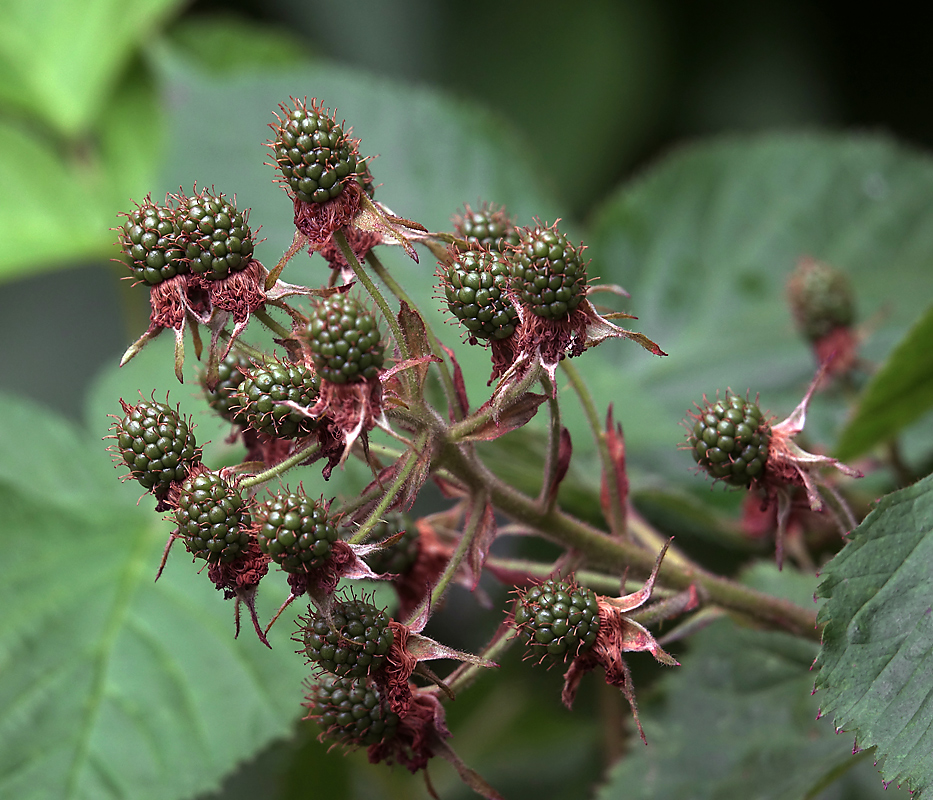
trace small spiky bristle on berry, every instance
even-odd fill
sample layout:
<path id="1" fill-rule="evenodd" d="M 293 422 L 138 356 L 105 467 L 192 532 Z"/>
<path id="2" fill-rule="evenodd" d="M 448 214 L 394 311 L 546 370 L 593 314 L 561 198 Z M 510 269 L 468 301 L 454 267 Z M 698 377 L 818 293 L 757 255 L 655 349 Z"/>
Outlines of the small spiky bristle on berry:
<path id="1" fill-rule="evenodd" d="M 384 346 L 375 315 L 367 310 L 360 301 L 348 294 L 337 294 L 320 301 L 313 306 L 310 320 L 300 336 L 310 351 L 315 368 L 323 381 L 335 384 L 342 384 L 378 379 L 383 363 Z"/>
<path id="2" fill-rule="evenodd" d="M 749 487 L 753 481 L 762 479 L 768 461 L 771 427 L 756 403 L 741 397 L 727 390 L 724 397 L 710 404 L 704 397 L 704 405 L 691 414 L 685 425 L 689 431 L 687 439 L 688 445 L 697 464 L 712 477 L 737 487 Z"/>
<path id="3" fill-rule="evenodd" d="M 383 611 L 362 599 L 352 598 L 334 604 L 328 616 L 313 613 L 309 607 L 309 616 L 301 619 L 302 624 L 295 638 L 302 646 L 302 650 L 310 662 L 316 664 L 323 670 L 342 677 L 364 678 L 382 667 L 394 639 L 389 616 Z"/>
<path id="4" fill-rule="evenodd" d="M 181 229 L 174 209 L 168 206 L 155 204 L 148 195 L 134 210 L 124 214 L 126 220 L 118 232 L 118 238 L 124 262 L 136 278 L 150 285 L 155 285 L 188 271 L 183 242 L 181 238 Z"/>
<path id="5" fill-rule="evenodd" d="M 314 501 L 300 491 L 296 492 L 281 492 L 256 506 L 253 515 L 259 547 L 287 572 L 299 572 L 319 566 L 330 557 L 333 543 L 338 540 L 338 529 L 328 517 L 328 506 L 322 501 Z"/>
<path id="6" fill-rule="evenodd" d="M 543 583 L 535 586 L 520 594 L 518 606 L 515 613 L 515 626 L 524 634 L 531 652 L 560 659 L 570 656 L 575 657 L 593 646 L 599 630 L 599 614 L 596 595 L 591 589 L 577 585 L 574 581 L 549 579 Z"/>
<path id="7" fill-rule="evenodd" d="M 228 200 L 223 194 L 215 194 L 205 189 L 189 197 L 180 193 L 176 198 L 178 206 L 177 216 L 185 246 L 185 254 L 191 273 L 210 281 L 221 280 L 233 273 L 243 270 L 251 263 L 254 249 L 253 236 L 248 224 L 248 212 L 239 212 L 233 201 Z"/>
<path id="8" fill-rule="evenodd" d="M 200 462 L 201 454 L 190 424 L 180 413 L 178 409 L 155 401 L 144 401 L 132 406 L 121 400 L 125 416 L 113 424 L 112 428 L 116 441 L 115 451 L 130 470 L 129 476 L 136 480 L 145 488 L 158 496 L 163 496 L 173 484 L 183 482 L 192 466 Z"/>
<path id="9" fill-rule="evenodd" d="M 377 687 L 367 682 L 325 675 L 316 683 L 306 683 L 307 692 L 304 706 L 309 710 L 305 718 L 316 721 L 321 729 L 321 737 L 354 747 L 371 745 L 384 742 L 393 737 L 399 722 L 399 716 L 384 705 Z"/>
<path id="10" fill-rule="evenodd" d="M 520 241 L 517 229 L 504 207 L 500 207 L 485 201 L 476 212 L 468 204 L 464 204 L 464 211 L 453 216 L 452 220 L 456 235 L 467 242 L 473 248 L 503 252 L 507 249 L 517 247 Z"/>
<path id="11" fill-rule="evenodd" d="M 178 497 L 175 515 L 179 533 L 183 538 L 187 548 L 195 557 L 214 562 L 231 562 L 246 551 L 250 542 L 249 530 L 251 522 L 248 504 L 238 489 L 217 472 L 205 471 L 190 477 L 183 483 Z"/>

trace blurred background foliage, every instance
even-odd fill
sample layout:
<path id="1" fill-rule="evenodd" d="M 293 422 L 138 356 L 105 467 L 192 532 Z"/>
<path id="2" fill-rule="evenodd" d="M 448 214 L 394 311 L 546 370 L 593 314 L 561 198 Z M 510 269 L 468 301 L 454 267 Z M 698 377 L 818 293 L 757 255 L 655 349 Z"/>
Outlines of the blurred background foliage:
<path id="1" fill-rule="evenodd" d="M 605 254 L 614 221 L 656 201 L 649 185 L 632 201 L 605 202 L 653 163 L 703 136 L 771 131 L 864 131 L 888 134 L 925 149 L 933 145 L 933 112 L 916 98 L 928 96 L 933 80 L 921 27 L 882 17 L 859 19 L 855 10 L 838 2 L 718 3 L 714 7 L 665 2 L 602 0 L 580 3 L 475 0 L 469 7 L 418 0 L 328 3 L 279 0 L 180 3 L 173 0 L 4 0 L 0 20 L 0 243 L 0 387 L 82 422 L 88 393 L 96 410 L 103 406 L 98 376 L 146 326 L 146 295 L 121 283 L 110 229 L 131 201 L 198 183 L 239 195 L 268 240 L 259 257 L 272 264 L 290 238 L 290 208 L 261 155 L 268 122 L 286 84 L 296 96 L 320 96 L 368 142 L 405 140 L 405 120 L 438 122 L 438 133 L 464 132 L 437 140 L 431 156 L 457 151 L 446 171 L 400 149 L 396 162 L 377 158 L 373 173 L 388 189 L 378 199 L 438 230 L 460 204 L 487 199 L 506 203 L 523 224 L 534 214 L 601 237 Z M 608 756 L 586 714 L 626 714 L 618 696 L 585 684 L 574 716 L 558 708 L 558 671 L 527 670 L 513 652 L 503 670 L 519 680 L 489 681 L 450 708 L 456 748 L 507 796 L 528 787 L 528 773 L 552 798 L 581 796 L 580 784 L 592 788 Z M 403 772 L 368 768 L 363 754 L 328 759 L 306 725 L 295 736 L 264 751 L 234 774 L 212 798 L 304 798 L 309 784 L 330 786 L 332 797 L 411 797 L 411 779 Z M 632 302 L 648 333 L 669 350 L 675 308 L 646 292 Z M 673 526 L 689 523 L 700 541 L 714 526 L 686 494 L 681 508 L 662 497 L 655 514 Z M 694 382 L 704 363 L 670 381 L 668 399 L 715 389 L 723 372 L 716 363 L 709 385 Z M 810 366 L 803 349 L 778 364 L 795 392 Z M 569 478 L 564 494 L 585 509 L 594 488 L 578 471 Z M 433 776 L 442 797 L 469 796 L 443 764 Z M 643 706 L 652 707 L 653 668 L 632 664 Z M 431 197 L 406 196 L 406 176 L 413 186 L 439 187 Z M 450 629 L 444 642 L 459 647 L 479 646 Z M 469 619 L 471 603 L 451 596 L 452 611 Z M 892 332 L 879 344 L 879 357 L 897 341 Z M 734 505 L 736 498 L 717 495 L 707 505 Z M 901 333 L 922 308 L 916 307 L 896 326 Z M 644 508 L 652 504 L 651 485 L 643 487 Z M 865 786 L 878 783 L 866 761 Z M 766 381 L 773 364 L 755 367 Z M 515 442 L 533 454 L 536 442 Z M 381 131 L 380 119 L 398 128 Z"/>

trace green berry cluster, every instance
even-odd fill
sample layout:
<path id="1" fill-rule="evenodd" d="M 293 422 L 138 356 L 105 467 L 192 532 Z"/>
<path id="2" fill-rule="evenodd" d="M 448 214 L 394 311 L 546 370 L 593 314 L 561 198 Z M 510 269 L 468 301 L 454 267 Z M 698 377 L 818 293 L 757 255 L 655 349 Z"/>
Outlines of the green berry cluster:
<path id="1" fill-rule="evenodd" d="M 366 746 L 386 741 L 394 735 L 400 718 L 382 704 L 379 691 L 374 686 L 348 678 L 341 678 L 327 675 L 319 682 L 310 686 L 305 705 L 310 710 L 306 718 L 316 720 L 324 735 L 341 743 L 353 746 Z"/>
<path id="2" fill-rule="evenodd" d="M 371 187 L 371 178 L 365 165 L 358 158 L 357 143 L 346 134 L 343 128 L 313 100 L 310 108 L 303 102 L 295 100 L 295 107 L 279 106 L 285 116 L 272 125 L 275 135 L 270 145 L 278 169 L 293 195 L 305 203 L 324 203 L 338 196 L 350 180 L 358 180 L 364 186 L 367 175 Z"/>
<path id="3" fill-rule="evenodd" d="M 272 361 L 263 366 L 250 368 L 237 390 L 235 398 L 243 418 L 251 428 L 274 438 L 293 439 L 308 435 L 318 427 L 318 421 L 296 410 L 286 403 L 294 403 L 303 408 L 309 408 L 315 405 L 319 394 L 319 378 L 312 369 L 302 364 Z"/>
<path id="4" fill-rule="evenodd" d="M 474 337 L 499 340 L 507 338 L 513 334 L 518 323 L 518 311 L 507 296 L 510 277 L 510 267 L 498 254 L 485 251 L 467 251 L 456 254 L 453 264 L 441 266 L 440 271 L 448 308 Z"/>
<path id="5" fill-rule="evenodd" d="M 337 528 L 328 518 L 326 505 L 322 502 L 316 502 L 300 492 L 278 493 L 259 505 L 253 513 L 255 521 L 259 547 L 287 572 L 298 572 L 320 565 L 330 556 L 333 544 L 338 538 Z"/>
<path id="6" fill-rule="evenodd" d="M 599 628 L 599 614 L 596 595 L 591 589 L 578 586 L 571 580 L 549 580 L 532 587 L 521 595 L 515 614 L 515 625 L 525 634 L 531 651 L 563 659 L 568 653 L 574 656 L 589 649 L 595 643 Z"/>
<path id="7" fill-rule="evenodd" d="M 330 625 L 323 615 L 313 615 L 309 618 L 301 636 L 303 651 L 309 660 L 318 664 L 323 670 L 342 677 L 363 678 L 380 668 L 394 640 L 394 635 L 387 614 L 362 599 L 351 599 L 334 603 Z"/>
<path id="8" fill-rule="evenodd" d="M 155 204 L 148 198 L 135 209 L 125 214 L 127 220 L 118 231 L 118 235 L 124 261 L 135 277 L 150 285 L 155 285 L 188 271 L 184 243 L 180 240 L 181 229 L 172 208 Z"/>
<path id="9" fill-rule="evenodd" d="M 252 366 L 248 358 L 236 351 L 231 351 L 220 363 L 218 367 L 218 381 L 212 388 L 206 385 L 207 372 L 202 372 L 200 376 L 202 385 L 208 405 L 223 418 L 235 424 L 246 425 L 247 423 L 237 396 L 238 390 Z"/>
<path id="10" fill-rule="evenodd" d="M 518 246 L 520 241 L 517 230 L 504 209 L 485 202 L 478 211 L 473 211 L 468 204 L 464 206 L 464 213 L 455 215 L 453 219 L 455 233 L 460 238 L 468 242 L 471 246 L 486 250 L 501 252 Z"/>
<path id="11" fill-rule="evenodd" d="M 175 516 L 179 532 L 183 536 L 187 549 L 197 557 L 214 562 L 228 563 L 238 557 L 249 546 L 249 529 L 251 521 L 247 505 L 238 489 L 219 474 L 208 471 L 188 478 L 182 485 Z"/>
<path id="12" fill-rule="evenodd" d="M 310 350 L 314 365 L 322 379 L 337 384 L 376 379 L 383 364 L 384 347 L 375 316 L 364 308 L 360 301 L 347 294 L 337 294 L 323 300 L 316 304 L 312 310 L 311 318 L 303 333 L 303 338 Z"/>
<path id="13" fill-rule="evenodd" d="M 185 254 L 191 272 L 209 280 L 218 280 L 247 267 L 252 259 L 254 244 L 246 213 L 239 212 L 234 204 L 226 199 L 223 194 L 215 195 L 205 190 L 190 197 L 178 196 L 179 209 L 177 216 L 185 246 Z"/>
<path id="14" fill-rule="evenodd" d="M 708 403 L 693 416 L 694 423 L 688 437 L 688 442 L 695 460 L 708 474 L 733 486 L 748 487 L 754 479 L 761 477 L 767 461 L 771 430 L 757 404 L 727 391 L 724 398 L 713 403 Z"/>
<path id="15" fill-rule="evenodd" d="M 419 535 L 414 520 L 403 512 L 389 512 L 372 530 L 371 535 L 372 541 L 383 541 L 403 532 L 400 538 L 385 549 L 375 551 L 364 558 L 375 573 L 402 575 L 409 571 L 417 561 L 420 551 Z"/>
<path id="16" fill-rule="evenodd" d="M 551 320 L 560 320 L 576 309 L 585 297 L 587 285 L 586 263 L 582 259 L 583 247 L 575 248 L 566 235 L 559 232 L 555 226 L 546 227 L 539 225 L 533 229 L 527 228 L 522 231 L 520 245 L 513 250 L 511 258 L 512 272 L 512 288 L 520 298 L 522 303 L 539 317 Z"/>
<path id="17" fill-rule="evenodd" d="M 831 333 L 834 329 L 853 325 L 856 317 L 854 295 L 849 278 L 844 272 L 830 265 L 810 258 L 802 259 L 789 279 L 787 288 L 792 312 L 800 332 L 811 342 L 816 342 Z"/>
<path id="18" fill-rule="evenodd" d="M 180 482 L 186 478 L 191 466 L 200 461 L 200 452 L 188 421 L 175 409 L 166 404 L 153 401 L 143 401 L 134 406 L 123 403 L 125 416 L 113 426 L 119 453 L 125 463 L 130 469 L 130 476 L 137 480 L 146 489 L 158 492 L 166 490 L 172 482 Z"/>

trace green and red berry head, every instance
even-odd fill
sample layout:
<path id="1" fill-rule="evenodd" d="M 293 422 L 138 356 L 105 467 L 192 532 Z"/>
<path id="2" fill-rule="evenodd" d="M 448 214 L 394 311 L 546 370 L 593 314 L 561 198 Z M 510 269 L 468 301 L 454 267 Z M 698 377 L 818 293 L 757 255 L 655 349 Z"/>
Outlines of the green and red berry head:
<path id="1" fill-rule="evenodd" d="M 324 737 L 352 747 L 372 745 L 387 741 L 394 736 L 399 722 L 399 716 L 383 704 L 379 690 L 369 682 L 324 675 L 319 682 L 309 685 L 304 706 L 309 710 L 305 719 L 316 720 Z"/>
<path id="2" fill-rule="evenodd" d="M 466 203 L 463 212 L 455 214 L 452 219 L 456 235 L 467 242 L 473 248 L 503 252 L 508 248 L 518 247 L 520 241 L 517 229 L 504 208 L 488 203 L 483 203 L 479 209 L 475 211 Z"/>
<path id="3" fill-rule="evenodd" d="M 381 542 L 402 534 L 399 538 L 384 549 L 374 551 L 368 555 L 364 559 L 374 572 L 381 574 L 403 575 L 413 568 L 418 559 L 420 551 L 420 537 L 414 520 L 405 512 L 389 512 L 372 530 L 370 537 L 373 542 Z"/>
<path id="4" fill-rule="evenodd" d="M 223 194 L 215 194 L 205 189 L 189 197 L 181 194 L 176 197 L 178 208 L 177 215 L 185 248 L 185 255 L 191 272 L 210 281 L 223 279 L 246 268 L 252 261 L 254 246 L 253 235 L 248 224 L 248 212 L 239 212 L 233 201 L 228 200 Z"/>
<path id="5" fill-rule="evenodd" d="M 235 485 L 217 472 L 205 471 L 190 475 L 181 486 L 175 516 L 179 533 L 183 538 L 187 549 L 197 558 L 201 558 L 213 563 L 228 563 L 243 555 L 249 547 L 251 519 L 247 501 Z"/>
<path id="6" fill-rule="evenodd" d="M 296 439 L 312 434 L 318 427 L 320 421 L 298 410 L 294 406 L 309 409 L 315 405 L 318 399 L 320 379 L 313 369 L 301 363 L 288 363 L 270 359 L 265 365 L 249 367 L 245 378 L 238 386 L 235 397 L 238 407 L 237 413 L 250 428 L 276 439 Z"/>
<path id="7" fill-rule="evenodd" d="M 599 631 L 599 612 L 596 595 L 592 590 L 578 585 L 572 580 L 547 579 L 544 583 L 533 586 L 520 594 L 515 614 L 515 626 L 523 635 L 531 652 L 542 657 L 548 656 L 561 660 L 568 655 L 574 657 L 590 649 L 595 642 Z"/>
<path id="8" fill-rule="evenodd" d="M 768 459 L 771 436 L 771 426 L 756 403 L 727 390 L 723 398 L 710 402 L 704 398 L 704 404 L 691 413 L 686 423 L 688 430 L 687 442 L 694 459 L 701 468 L 714 478 L 736 487 L 749 487 L 753 481 L 762 479 Z"/>
<path id="9" fill-rule="evenodd" d="M 174 208 L 152 202 L 148 195 L 145 200 L 132 211 L 125 214 L 126 220 L 118 231 L 118 238 L 124 262 L 136 278 L 150 285 L 155 285 L 188 271 L 184 242 L 181 238 L 181 228 Z"/>
<path id="10" fill-rule="evenodd" d="M 583 259 L 584 246 L 575 247 L 566 235 L 558 231 L 556 223 L 548 227 L 540 223 L 533 228 L 525 228 L 520 231 L 520 244 L 509 251 L 512 274 L 512 288 L 526 309 L 538 317 L 548 320 L 561 320 L 569 316 L 586 297 L 587 285 L 586 263 Z"/>
<path id="11" fill-rule="evenodd" d="M 348 294 L 337 294 L 319 301 L 313 308 L 310 319 L 300 336 L 309 349 L 314 366 L 321 379 L 332 384 L 345 384 L 378 379 L 384 362 L 384 345 L 375 315 L 366 309 L 360 301 Z"/>
<path id="12" fill-rule="evenodd" d="M 197 445 L 190 421 L 185 419 L 177 408 L 152 400 L 130 405 L 121 399 L 124 416 L 113 424 L 112 428 L 116 441 L 115 450 L 130 470 L 129 475 L 140 483 L 143 487 L 157 495 L 165 494 L 173 483 L 181 483 L 187 476 L 192 466 L 200 462 L 201 450 Z"/>
<path id="13" fill-rule="evenodd" d="M 353 598 L 334 603 L 329 616 L 309 613 L 296 637 L 309 661 L 325 671 L 341 677 L 364 678 L 381 668 L 394 641 L 394 634 L 388 614 L 363 599 Z"/>
<path id="14" fill-rule="evenodd" d="M 449 252 L 452 259 L 451 263 L 440 262 L 438 273 L 447 307 L 467 330 L 471 341 L 475 343 L 476 339 L 501 340 L 512 337 L 519 323 L 518 310 L 509 299 L 510 268 L 507 262 L 497 253 L 481 250 L 458 252 L 452 247 Z"/>
<path id="15" fill-rule="evenodd" d="M 212 389 L 207 384 L 207 371 L 201 372 L 200 380 L 209 406 L 224 419 L 235 424 L 245 426 L 247 422 L 242 412 L 241 404 L 237 397 L 237 393 L 247 374 L 252 367 L 251 361 L 244 355 L 233 349 L 221 362 L 218 367 L 218 380 Z"/>
<path id="16" fill-rule="evenodd" d="M 788 298 L 797 327 L 808 341 L 816 342 L 830 334 L 834 329 L 851 327 L 855 323 L 856 315 L 854 295 L 848 275 L 840 269 L 811 258 L 802 258 L 787 283 Z"/>
<path id="17" fill-rule="evenodd" d="M 338 528 L 329 518 L 327 505 L 322 501 L 315 501 L 300 492 L 280 492 L 258 505 L 253 512 L 255 528 L 260 549 L 287 572 L 300 572 L 321 565 L 330 557 L 333 545 L 338 539 Z"/>

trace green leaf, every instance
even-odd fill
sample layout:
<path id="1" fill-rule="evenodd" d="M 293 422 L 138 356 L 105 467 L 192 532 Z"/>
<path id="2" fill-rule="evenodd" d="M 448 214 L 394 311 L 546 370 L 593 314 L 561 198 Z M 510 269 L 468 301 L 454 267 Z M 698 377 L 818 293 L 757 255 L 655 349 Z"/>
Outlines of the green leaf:
<path id="1" fill-rule="evenodd" d="M 824 568 L 818 595 L 827 599 L 817 618 L 825 624 L 822 647 L 816 664 L 821 668 L 816 682 L 823 714 L 831 715 L 838 729 L 855 732 L 858 748 L 876 747 L 884 781 L 908 784 L 912 790 L 926 791 L 933 783 L 933 590 L 928 574 L 933 552 L 933 476 L 910 487 L 886 496 L 851 535 L 848 544 Z"/>
<path id="2" fill-rule="evenodd" d="M 692 404 L 725 388 L 761 394 L 761 407 L 783 418 L 797 405 L 816 369 L 808 344 L 797 335 L 785 299 L 785 284 L 799 257 L 808 254 L 846 271 L 852 279 L 862 320 L 882 319 L 860 352 L 870 362 L 884 358 L 933 296 L 933 209 L 927 201 L 933 189 L 933 160 L 882 137 L 773 134 L 722 139 L 680 149 L 622 190 L 601 210 L 592 229 L 590 274 L 624 286 L 632 293 L 626 309 L 640 318 L 635 324 L 671 355 L 660 360 L 624 343 L 606 343 L 579 360 L 594 396 L 613 401 L 625 430 L 630 465 L 692 482 L 690 455 L 675 449 L 684 436 L 678 424 Z M 820 394 L 811 405 L 807 433 L 811 440 L 830 447 L 846 412 L 841 395 Z M 929 431 L 909 443 L 915 456 L 933 445 Z"/>
<path id="3" fill-rule="evenodd" d="M 0 796 L 23 798 L 184 798 L 211 789 L 238 762 L 287 730 L 300 712 L 300 681 L 308 671 L 294 651 L 287 623 L 271 630 L 272 652 L 260 644 L 247 623 L 239 640 L 234 640 L 233 603 L 224 600 L 181 547 L 175 549 L 158 584 L 152 580 L 172 524 L 154 513 L 151 496 L 135 505 L 141 491 L 136 484 L 119 486 L 117 473 L 87 453 L 100 453 L 104 444 L 40 409 L 3 396 L 0 402 L 0 494 L 4 514 L 0 537 L 5 555 L 0 562 L 0 728 Z M 288 592 L 284 582 L 271 575 L 260 591 L 259 615 L 267 620 Z"/>
<path id="4" fill-rule="evenodd" d="M 863 392 L 854 416 L 841 434 L 836 453 L 841 460 L 851 459 L 868 451 L 875 446 L 895 438 L 900 431 L 933 407 L 933 348 L 929 347 L 933 339 L 933 307 L 930 307 L 912 328 L 874 376 Z"/>
<path id="5" fill-rule="evenodd" d="M 179 0 L 49 0 L 40 4 L 27 0 L 9 0 L 4 5 L 4 24 L 0 29 L 0 103 L 28 112 L 54 131 L 50 139 L 61 137 L 71 139 L 88 133 L 101 113 L 134 51 L 149 38 L 160 23 L 182 4 Z"/>
<path id="6" fill-rule="evenodd" d="M 691 800 L 749 798 L 760 800 L 796 800 L 813 796 L 856 762 L 847 743 L 834 736 L 829 727 L 816 721 L 816 706 L 810 695 L 812 680 L 809 670 L 816 646 L 780 633 L 765 633 L 735 628 L 731 622 L 720 622 L 692 638 L 683 666 L 666 673 L 661 687 L 667 691 L 661 711 L 642 704 L 642 720 L 648 739 L 648 747 L 637 746 L 610 772 L 608 782 L 597 795 L 600 800 L 620 800 L 658 798 Z M 846 798 L 879 796 L 881 787 L 861 791 L 847 774 L 844 791 L 836 784 L 832 797 Z"/>

